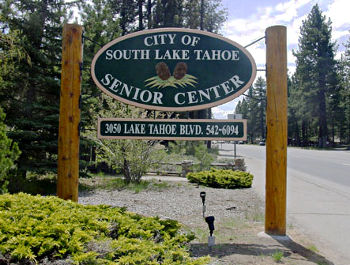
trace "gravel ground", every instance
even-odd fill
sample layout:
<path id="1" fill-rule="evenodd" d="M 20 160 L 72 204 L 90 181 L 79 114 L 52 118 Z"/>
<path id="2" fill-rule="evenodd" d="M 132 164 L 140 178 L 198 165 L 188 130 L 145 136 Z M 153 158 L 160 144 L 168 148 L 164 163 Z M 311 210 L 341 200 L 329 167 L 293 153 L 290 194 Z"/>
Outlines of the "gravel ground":
<path id="1" fill-rule="evenodd" d="M 147 216 L 158 216 L 165 219 L 169 218 L 177 220 L 185 225 L 189 229 L 195 233 L 197 238 L 192 244 L 191 250 L 193 257 L 209 255 L 213 258 L 211 265 L 252 264 L 269 265 L 281 262 L 285 264 L 305 265 L 310 264 L 334 264 L 323 256 L 313 249 L 313 244 L 309 242 L 293 228 L 288 227 L 288 235 L 291 235 L 293 240 L 279 240 L 269 237 L 258 237 L 259 232 L 264 231 L 263 203 L 257 196 L 253 189 L 242 189 L 232 190 L 208 188 L 187 183 L 185 179 L 160 177 L 157 182 L 168 182 L 168 187 L 160 189 L 148 189 L 138 193 L 128 190 L 97 190 L 81 192 L 79 196 L 79 203 L 86 204 L 105 204 L 120 207 L 126 207 L 128 211 L 135 212 Z M 206 191 L 206 216 L 211 215 L 215 217 L 215 246 L 210 249 L 207 245 L 208 227 L 202 217 L 202 204 L 200 196 L 201 191 Z M 278 259 L 278 254 L 284 256 Z"/>
<path id="2" fill-rule="evenodd" d="M 187 183 L 183 181 L 182 182 L 170 183 L 170 187 L 163 189 L 142 191 L 138 193 L 128 190 L 109 190 L 97 190 L 93 192 L 84 192 L 80 194 L 79 203 L 86 204 L 104 204 L 121 207 L 126 207 L 129 211 L 138 213 L 147 216 L 158 216 L 165 219 L 175 219 L 188 226 L 196 225 L 203 223 L 202 210 L 202 203 L 199 192 L 206 191 L 206 216 L 213 215 L 218 220 L 225 218 L 235 217 L 244 215 L 247 208 L 257 208 L 262 206 L 252 189 L 230 190 L 208 188 Z"/>

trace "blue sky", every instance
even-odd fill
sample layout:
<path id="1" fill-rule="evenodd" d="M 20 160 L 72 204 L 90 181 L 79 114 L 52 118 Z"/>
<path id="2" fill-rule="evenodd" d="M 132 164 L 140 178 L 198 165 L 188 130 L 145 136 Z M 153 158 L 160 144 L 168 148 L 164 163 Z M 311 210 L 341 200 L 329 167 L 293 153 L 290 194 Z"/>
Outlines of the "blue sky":
<path id="1" fill-rule="evenodd" d="M 228 20 L 224 25 L 220 33 L 226 37 L 244 46 L 263 36 L 266 28 L 275 25 L 283 25 L 287 27 L 288 68 L 290 73 L 295 71 L 295 59 L 291 51 L 298 48 L 298 44 L 299 30 L 303 20 L 305 20 L 313 5 L 318 4 L 324 15 L 332 20 L 332 33 L 333 41 L 336 41 L 339 47 L 336 58 L 340 58 L 340 54 L 344 49 L 343 45 L 350 37 L 350 20 L 349 16 L 350 8 L 350 0 L 283 0 L 222 0 L 222 4 L 228 11 Z M 264 39 L 258 43 L 248 48 L 255 60 L 258 68 L 264 68 L 265 62 L 265 48 Z M 238 98 L 226 104 L 213 108 L 214 117 L 218 119 L 226 119 L 228 113 L 233 113 L 236 105 L 241 98 Z M 264 77 L 263 71 L 258 73 Z"/>

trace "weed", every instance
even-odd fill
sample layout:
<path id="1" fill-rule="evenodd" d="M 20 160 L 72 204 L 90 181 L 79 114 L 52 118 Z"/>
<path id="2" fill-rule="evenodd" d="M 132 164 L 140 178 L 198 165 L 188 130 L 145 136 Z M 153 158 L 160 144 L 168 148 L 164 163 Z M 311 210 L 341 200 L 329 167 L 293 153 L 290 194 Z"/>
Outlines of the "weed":
<path id="1" fill-rule="evenodd" d="M 283 257 L 284 256 L 282 251 L 276 251 L 276 252 L 272 254 L 272 256 L 275 262 L 279 263 L 279 261 L 280 263 Z"/>
<path id="2" fill-rule="evenodd" d="M 107 174 L 107 173 L 100 171 L 102 172 L 94 173 L 90 173 L 91 177 L 94 178 L 112 178 L 117 176 L 115 175 Z"/>
<path id="3" fill-rule="evenodd" d="M 307 247 L 309 250 L 316 253 L 319 252 L 319 251 L 315 245 L 311 245 Z"/>
<path id="4" fill-rule="evenodd" d="M 265 216 L 264 212 L 262 208 L 256 205 L 256 207 L 255 205 L 251 211 L 249 211 L 245 212 L 245 219 L 248 221 L 250 221 L 258 223 L 263 223 L 265 218 Z"/>
<path id="5" fill-rule="evenodd" d="M 231 228 L 237 229 L 241 229 L 248 228 L 249 226 L 245 221 L 244 219 L 237 217 L 235 218 L 230 218 L 224 219 L 220 225 L 222 228 L 233 229 Z"/>
<path id="6" fill-rule="evenodd" d="M 125 189 L 133 191 L 137 193 L 147 190 L 156 190 L 160 191 L 171 187 L 171 184 L 165 182 L 161 182 L 154 180 L 149 181 L 147 180 L 142 180 L 137 183 L 127 183 L 120 177 L 104 177 L 102 178 L 82 179 L 80 182 L 80 189 L 83 190 L 106 189 L 104 190 L 123 190 Z"/>
<path id="7" fill-rule="evenodd" d="M 208 231 L 207 229 L 199 228 L 195 228 L 194 233 L 199 243 L 207 243 Z"/>

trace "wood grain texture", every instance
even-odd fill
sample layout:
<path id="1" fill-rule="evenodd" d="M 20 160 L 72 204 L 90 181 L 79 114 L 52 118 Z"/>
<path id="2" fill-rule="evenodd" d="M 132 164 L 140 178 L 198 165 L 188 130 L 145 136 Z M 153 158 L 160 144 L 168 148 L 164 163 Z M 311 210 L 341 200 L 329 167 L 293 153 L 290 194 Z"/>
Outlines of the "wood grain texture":
<path id="1" fill-rule="evenodd" d="M 286 235 L 286 178 L 287 172 L 286 168 L 287 164 L 287 55 L 286 32 L 286 27 L 282 26 L 274 26 L 266 29 L 266 46 L 267 88 L 267 98 L 266 121 L 267 128 L 266 149 L 266 197 L 265 220 L 265 232 L 269 234 L 278 235 Z"/>
<path id="2" fill-rule="evenodd" d="M 67 200 L 78 201 L 79 156 L 79 132 L 80 112 L 79 103 L 81 82 L 82 48 L 82 37 L 83 29 L 81 26 L 72 24 L 65 24 L 63 30 L 62 57 L 60 100 L 59 134 L 58 143 L 58 166 L 57 197 Z"/>

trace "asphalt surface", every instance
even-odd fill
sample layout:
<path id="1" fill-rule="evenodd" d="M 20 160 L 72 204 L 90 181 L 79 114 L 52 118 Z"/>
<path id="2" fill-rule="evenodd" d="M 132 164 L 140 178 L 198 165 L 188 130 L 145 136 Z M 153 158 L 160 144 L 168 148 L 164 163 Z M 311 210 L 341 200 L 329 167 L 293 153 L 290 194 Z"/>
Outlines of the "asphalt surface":
<path id="1" fill-rule="evenodd" d="M 329 151 L 307 150 L 296 148 L 288 148 L 287 167 L 287 219 L 288 225 L 296 225 L 310 238 L 315 242 L 315 246 L 323 252 L 329 254 L 334 264 L 345 265 L 350 265 L 350 151 Z M 245 160 L 248 170 L 255 176 L 253 186 L 261 197 L 265 199 L 265 146 L 247 145 L 237 145 L 236 154 L 245 158 Z M 219 144 L 220 150 L 220 155 L 227 158 L 232 158 L 234 153 L 233 148 L 233 144 Z"/>

